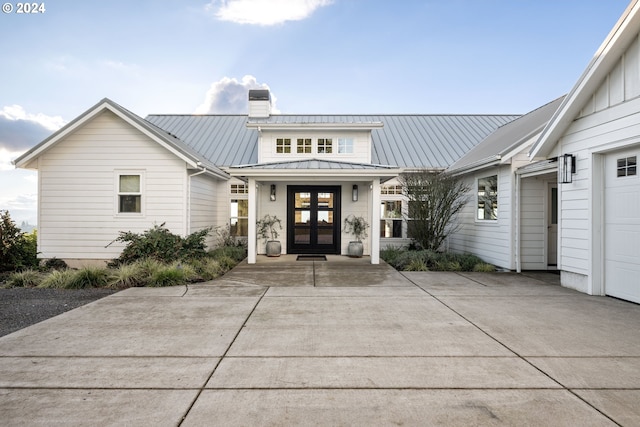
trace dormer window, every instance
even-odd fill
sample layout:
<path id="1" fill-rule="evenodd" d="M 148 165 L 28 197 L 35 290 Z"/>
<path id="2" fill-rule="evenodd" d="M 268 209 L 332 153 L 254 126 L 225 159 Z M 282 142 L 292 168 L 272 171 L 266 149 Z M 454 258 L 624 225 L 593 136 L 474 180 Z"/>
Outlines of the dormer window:
<path id="1" fill-rule="evenodd" d="M 291 153 L 291 139 L 289 138 L 277 138 L 276 141 L 276 153 L 282 154 L 283 153 Z"/>
<path id="2" fill-rule="evenodd" d="M 317 142 L 317 153 L 322 154 L 329 154 L 333 152 L 332 148 L 332 138 L 319 138 Z"/>
<path id="3" fill-rule="evenodd" d="M 297 141 L 297 153 L 302 154 L 311 154 L 312 152 L 312 139 L 310 138 L 298 138 Z"/>
<path id="4" fill-rule="evenodd" d="M 352 138 L 338 138 L 338 153 L 341 154 L 349 154 L 353 153 L 354 147 L 354 143 Z"/>

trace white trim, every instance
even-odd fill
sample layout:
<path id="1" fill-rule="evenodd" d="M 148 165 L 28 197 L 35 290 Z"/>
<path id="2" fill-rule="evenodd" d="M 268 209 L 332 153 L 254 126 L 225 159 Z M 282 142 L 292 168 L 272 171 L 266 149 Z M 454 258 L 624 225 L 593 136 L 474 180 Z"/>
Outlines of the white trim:
<path id="1" fill-rule="evenodd" d="M 475 196 L 474 217 L 475 223 L 480 224 L 493 225 L 497 225 L 500 218 L 499 211 L 500 203 L 499 199 L 500 183 L 500 174 L 497 170 L 496 173 L 487 175 L 477 176 L 475 179 L 475 187 L 474 192 Z M 492 176 L 496 176 L 496 200 L 497 206 L 496 219 L 482 219 L 478 218 L 478 198 L 479 180 L 494 177 Z"/>
<path id="2" fill-rule="evenodd" d="M 114 169 L 114 204 L 113 211 L 114 218 L 144 218 L 146 215 L 146 169 Z M 127 193 L 120 193 L 120 176 L 126 176 L 125 175 L 140 176 L 140 212 L 120 212 L 120 196 Z M 134 195 L 139 193 L 129 193 Z"/>
<path id="3" fill-rule="evenodd" d="M 379 178 L 372 180 L 371 197 L 371 243 L 370 256 L 371 264 L 379 264 L 380 246 L 380 208 L 381 200 L 380 187 L 381 187 Z"/>
<path id="4" fill-rule="evenodd" d="M 256 224 L 257 220 L 257 183 L 255 178 L 249 178 L 248 183 L 248 233 L 247 241 L 248 247 L 247 246 L 248 254 L 248 264 L 255 264 L 257 260 L 257 228 Z"/>

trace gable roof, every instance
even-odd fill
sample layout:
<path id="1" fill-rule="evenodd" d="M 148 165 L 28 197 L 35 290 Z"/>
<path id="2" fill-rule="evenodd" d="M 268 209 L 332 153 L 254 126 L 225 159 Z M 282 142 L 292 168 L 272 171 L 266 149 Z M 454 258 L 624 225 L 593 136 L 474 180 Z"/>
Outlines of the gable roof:
<path id="1" fill-rule="evenodd" d="M 565 98 L 563 96 L 518 118 L 499 128 L 449 167 L 446 171 L 457 173 L 465 172 L 508 161 L 511 157 L 526 148 L 526 144 L 530 144 L 531 139 L 541 132 Z"/>
<path id="2" fill-rule="evenodd" d="M 640 29 L 640 5 L 639 0 L 632 0 L 627 8 L 597 51 L 585 70 L 565 99 L 528 154 L 531 158 L 548 155 L 561 137 L 580 112 L 587 101 L 616 64 L 634 38 L 636 38 Z"/>
<path id="3" fill-rule="evenodd" d="M 13 161 L 15 167 L 24 167 L 31 161 L 49 149 L 62 139 L 104 111 L 109 111 L 153 140 L 183 160 L 193 168 L 205 169 L 208 173 L 228 180 L 229 175 L 194 150 L 174 135 L 172 135 L 148 122 L 106 97 L 92 107 L 44 140 Z"/>
<path id="4" fill-rule="evenodd" d="M 244 165 L 257 163 L 258 126 L 290 128 L 306 128 L 371 129 L 372 141 L 372 163 L 409 168 L 421 168 L 444 169 L 502 125 L 516 119 L 519 115 L 407 115 L 274 115 L 264 119 L 248 119 L 247 115 L 149 115 L 146 120 L 179 138 L 210 161 L 220 166 Z"/>

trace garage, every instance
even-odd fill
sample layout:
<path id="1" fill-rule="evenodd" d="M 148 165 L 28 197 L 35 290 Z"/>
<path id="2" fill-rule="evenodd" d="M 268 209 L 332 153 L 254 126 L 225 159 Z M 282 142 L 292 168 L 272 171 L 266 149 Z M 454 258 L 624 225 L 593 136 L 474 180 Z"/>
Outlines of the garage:
<path id="1" fill-rule="evenodd" d="M 638 174 L 637 161 L 640 156 L 640 146 L 634 149 L 609 153 L 605 158 L 604 225 L 604 262 L 605 294 L 633 302 L 640 303 L 640 178 Z"/>

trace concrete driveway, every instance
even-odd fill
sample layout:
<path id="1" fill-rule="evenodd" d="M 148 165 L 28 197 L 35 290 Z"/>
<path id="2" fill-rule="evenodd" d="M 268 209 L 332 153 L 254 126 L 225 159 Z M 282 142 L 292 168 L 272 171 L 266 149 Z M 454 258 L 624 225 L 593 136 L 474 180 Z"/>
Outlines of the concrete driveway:
<path id="1" fill-rule="evenodd" d="M 186 287 L 158 288 L 132 288 L 0 338 L 0 419 L 3 425 L 152 425 L 157 426 L 244 425 L 640 425 L 640 306 L 610 298 L 587 296 L 558 286 L 558 275 L 545 274 L 397 272 L 387 265 L 369 265 L 367 259 L 330 258 L 326 261 L 296 261 L 290 257 L 263 259 L 255 265 L 242 264 L 220 280 Z"/>

